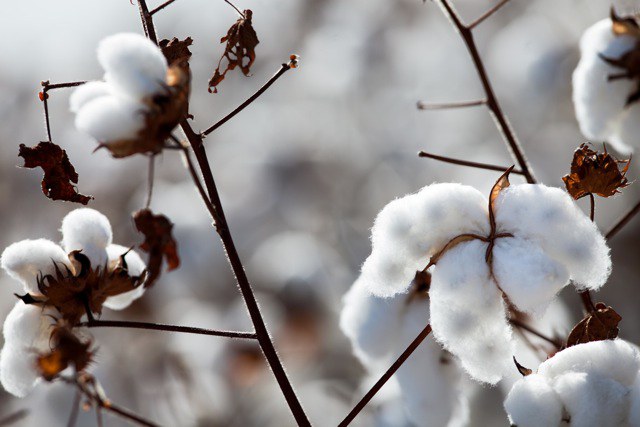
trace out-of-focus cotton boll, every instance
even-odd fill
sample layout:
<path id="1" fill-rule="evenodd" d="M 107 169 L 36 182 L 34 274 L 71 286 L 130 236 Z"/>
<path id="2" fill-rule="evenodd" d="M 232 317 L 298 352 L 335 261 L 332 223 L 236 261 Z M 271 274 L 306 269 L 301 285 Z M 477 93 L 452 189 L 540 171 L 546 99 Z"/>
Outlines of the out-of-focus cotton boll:
<path id="1" fill-rule="evenodd" d="M 637 0 L 613 0 L 612 4 L 616 11 L 617 15 L 622 16 L 637 15 L 640 11 L 640 2 Z"/>
<path id="2" fill-rule="evenodd" d="M 81 250 L 84 255 L 88 257 L 91 262 L 92 267 L 104 266 L 108 258 L 106 248 L 112 241 L 112 230 L 108 219 L 102 214 L 94 209 L 86 208 L 81 208 L 73 211 L 66 215 L 62 222 L 61 230 L 63 235 L 62 245 L 67 252 L 77 250 Z"/>
<path id="3" fill-rule="evenodd" d="M 146 107 L 142 104 L 125 99 L 112 96 L 104 96 L 95 99 L 89 102 L 78 111 L 75 122 L 76 127 L 80 130 L 87 133 L 97 140 L 102 142 L 132 139 L 144 127 L 144 114 Z"/>
<path id="4" fill-rule="evenodd" d="M 544 377 L 537 375 L 529 375 L 515 384 L 504 402 L 505 409 L 509 415 L 511 424 L 521 427 L 559 427 L 563 412 L 563 407 L 559 397 Z"/>
<path id="5" fill-rule="evenodd" d="M 105 81 L 123 96 L 128 96 L 135 100 L 141 99 L 162 92 L 168 67 L 166 59 L 156 45 L 140 34 L 128 33 L 120 33 L 103 39 L 98 48 L 98 59 L 105 71 Z"/>
<path id="6" fill-rule="evenodd" d="M 10 342 L 13 346 L 26 347 L 31 347 L 40 341 L 42 334 L 41 328 L 42 322 L 43 309 L 39 306 L 26 304 L 21 301 L 17 301 L 14 307 L 7 316 L 3 325 L 3 334 L 6 342 Z M 49 326 L 52 323 L 48 322 Z"/>
<path id="7" fill-rule="evenodd" d="M 626 100 L 635 90 L 637 85 L 633 80 L 624 78 L 608 81 L 610 75 L 620 74 L 622 70 L 606 63 L 599 55 L 609 58 L 618 59 L 634 47 L 636 43 L 636 38 L 627 35 L 615 36 L 612 30 L 612 23 L 610 19 L 604 19 L 591 26 L 584 34 L 580 43 L 581 59 L 573 75 L 573 99 L 576 115 L 581 131 L 586 137 L 595 141 L 608 141 L 613 143 L 615 148 L 624 153 L 632 151 L 630 146 L 637 142 L 638 136 L 627 133 L 624 134 L 632 139 L 622 139 L 620 132 L 620 123 L 625 111 Z"/>
<path id="8" fill-rule="evenodd" d="M 35 368 L 35 355 L 28 353 L 22 349 L 17 347 L 5 344 L 0 353 L 0 381 L 5 390 L 15 396 L 21 398 L 26 396 L 34 387 L 38 379 L 38 374 Z"/>
<path id="9" fill-rule="evenodd" d="M 110 244 L 106 249 L 109 263 L 118 262 L 121 256 L 126 253 L 125 259 L 128 269 L 129 276 L 140 276 L 146 268 L 145 264 L 138 253 L 125 247 L 120 245 Z M 122 310 L 128 307 L 134 301 L 144 295 L 145 289 L 143 285 L 139 285 L 138 287 L 132 290 L 106 299 L 104 306 L 113 310 Z"/>
<path id="10" fill-rule="evenodd" d="M 40 275 L 55 274 L 55 263 L 59 264 L 60 268 L 64 265 L 71 266 L 67 254 L 60 246 L 46 239 L 38 239 L 36 240 L 25 240 L 14 243 L 6 248 L 2 254 L 0 261 L 2 268 L 12 277 L 22 282 L 25 291 L 35 295 L 39 295 L 40 291 L 37 284 L 37 280 Z"/>
<path id="11" fill-rule="evenodd" d="M 111 88 L 106 82 L 98 81 L 91 81 L 93 82 L 88 82 L 82 85 L 74 91 L 70 97 L 70 110 L 75 113 L 76 113 L 84 106 L 88 103 L 98 98 L 111 95 Z"/>

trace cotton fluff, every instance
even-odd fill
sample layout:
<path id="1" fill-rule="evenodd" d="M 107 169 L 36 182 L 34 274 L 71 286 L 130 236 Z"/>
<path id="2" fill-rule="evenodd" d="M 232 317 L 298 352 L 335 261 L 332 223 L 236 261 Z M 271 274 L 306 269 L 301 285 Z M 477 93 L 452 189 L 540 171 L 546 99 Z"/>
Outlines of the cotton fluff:
<path id="1" fill-rule="evenodd" d="M 637 81 L 625 78 L 608 81 L 609 76 L 619 74 L 624 71 L 605 62 L 600 55 L 616 60 L 635 47 L 637 40 L 634 36 L 627 35 L 616 36 L 613 32 L 611 19 L 604 19 L 594 24 L 584 33 L 580 42 L 581 59 L 573 74 L 573 100 L 577 119 L 584 136 L 593 141 L 608 141 L 621 153 L 629 153 L 638 142 L 639 134 L 632 132 L 638 128 L 638 109 L 625 108 L 627 98 L 637 89 Z"/>
<path id="2" fill-rule="evenodd" d="M 611 270 L 609 250 L 603 237 L 565 191 L 536 184 L 513 185 L 500 192 L 494 203 L 497 236 L 493 241 L 491 263 L 487 262 L 490 228 L 487 199 L 471 187 L 455 184 L 432 184 L 414 194 L 395 200 L 385 207 L 376 218 L 372 232 L 372 252 L 363 265 L 360 279 L 368 290 L 376 296 L 385 297 L 406 292 L 416 272 L 422 270 L 433 255 L 441 253 L 433 269 L 430 296 L 431 322 L 436 339 L 449 351 L 459 358 L 463 367 L 474 379 L 494 384 L 512 369 L 513 341 L 502 293 L 520 311 L 541 315 L 558 292 L 572 280 L 581 289 L 598 289 L 606 282 Z M 463 235 L 467 238 L 452 243 L 452 239 Z"/>
<path id="3" fill-rule="evenodd" d="M 563 420 L 570 420 L 570 425 L 578 427 L 639 426 L 638 411 L 640 407 L 640 394 L 637 389 L 640 366 L 640 355 L 634 346 L 620 339 L 597 341 L 573 346 L 561 351 L 540 365 L 537 372 L 525 377 L 516 383 L 505 400 L 505 408 L 513 425 L 522 426 L 560 426 Z"/>
<path id="4" fill-rule="evenodd" d="M 140 34 L 122 33 L 105 38 L 98 47 L 98 59 L 105 71 L 104 82 L 90 82 L 76 89 L 70 98 L 70 108 L 76 115 L 76 127 L 103 143 L 135 139 L 145 124 L 145 114 L 149 109 L 149 101 L 156 95 L 166 93 L 166 77 L 168 66 L 166 59 L 156 45 Z"/>
<path id="5" fill-rule="evenodd" d="M 355 354 L 375 379 L 382 375 L 428 323 L 429 311 L 427 302 L 423 297 L 400 294 L 390 298 L 377 297 L 368 293 L 365 281 L 360 277 L 344 297 L 344 305 L 340 319 L 341 329 L 351 341 Z M 445 426 L 466 417 L 468 412 L 466 398 L 460 389 L 460 370 L 456 361 L 452 359 L 433 340 L 425 339 L 406 362 L 400 367 L 395 376 L 400 392 L 400 398 L 409 418 L 417 426 Z"/>
<path id="6" fill-rule="evenodd" d="M 93 209 L 82 208 L 70 212 L 63 220 L 61 230 L 63 234 L 62 247 L 46 239 L 26 240 L 12 244 L 4 250 L 0 258 L 0 264 L 5 271 L 21 283 L 25 291 L 37 297 L 41 295 L 37 285 L 39 276 L 50 274 L 56 276 L 55 262 L 63 273 L 68 268 L 73 271 L 74 267 L 69 260 L 68 253 L 77 249 L 89 258 L 92 268 L 113 268 L 124 253 L 129 275 L 134 276 L 141 275 L 146 268 L 144 263 L 137 253 L 122 246 L 113 244 L 111 225 L 106 217 Z M 35 355 L 49 350 L 49 341 L 53 319 L 59 317 L 59 313 L 52 308 L 43 309 L 35 305 L 28 305 L 19 300 L 5 320 L 3 326 L 5 344 L 0 355 L 0 380 L 5 390 L 21 398 L 29 393 L 35 384 L 38 376 L 35 363 Z M 123 309 L 144 293 L 144 287 L 140 286 L 135 289 L 125 293 L 107 298 L 103 306 L 116 310 Z"/>

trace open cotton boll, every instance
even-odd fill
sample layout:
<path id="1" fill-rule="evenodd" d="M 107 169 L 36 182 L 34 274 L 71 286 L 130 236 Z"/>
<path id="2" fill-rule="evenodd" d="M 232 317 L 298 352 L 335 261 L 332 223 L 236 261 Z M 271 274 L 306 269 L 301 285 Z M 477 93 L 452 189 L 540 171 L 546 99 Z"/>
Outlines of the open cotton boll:
<path id="1" fill-rule="evenodd" d="M 496 219 L 500 232 L 508 232 L 538 244 L 548 256 L 566 267 L 570 276 L 578 285 L 597 290 L 605 283 L 611 273 L 611 262 L 608 245 L 596 226 L 578 207 L 567 193 L 557 188 L 548 187 L 543 185 L 523 184 L 508 187 L 501 192 L 496 201 Z"/>
<path id="2" fill-rule="evenodd" d="M 83 106 L 76 115 L 75 124 L 78 129 L 89 134 L 98 141 L 105 143 L 113 141 L 127 140 L 136 138 L 138 133 L 144 127 L 144 114 L 147 108 L 144 104 L 139 103 L 111 96 L 102 96 L 94 99 Z"/>
<path id="3" fill-rule="evenodd" d="M 407 290 L 415 276 L 415 270 L 410 270 L 407 264 L 406 256 L 401 252 L 392 247 L 378 247 L 365 261 L 362 267 L 362 271 L 361 275 L 368 290 L 376 296 L 383 297 L 390 297 Z"/>
<path id="4" fill-rule="evenodd" d="M 501 238 L 497 240 L 493 250 L 493 271 L 497 282 L 513 304 L 521 311 L 542 313 L 559 290 L 569 282 L 569 275 L 565 267 L 549 257 L 541 250 L 539 246 L 527 240 L 516 237 L 514 238 Z"/>
<path id="5" fill-rule="evenodd" d="M 46 239 L 38 239 L 36 240 L 25 240 L 14 243 L 6 248 L 0 258 L 0 264 L 5 271 L 12 277 L 22 282 L 25 291 L 32 294 L 36 295 L 40 294 L 37 284 L 37 279 L 39 275 L 55 275 L 56 271 L 54 263 L 58 263 L 59 267 L 63 269 L 62 264 L 70 266 L 68 256 L 60 246 Z"/>
<path id="6" fill-rule="evenodd" d="M 554 382 L 554 388 L 560 397 L 567 412 L 570 417 L 572 426 L 587 427 L 617 427 L 625 425 L 629 408 L 628 395 L 628 388 L 613 380 L 596 374 L 570 372 L 560 376 Z"/>
<path id="7" fill-rule="evenodd" d="M 98 59 L 105 71 L 105 80 L 120 94 L 138 100 L 163 92 L 168 67 L 166 59 L 157 46 L 145 37 L 139 34 L 131 33 L 121 33 L 106 38 L 100 42 L 97 53 Z"/>
<path id="8" fill-rule="evenodd" d="M 582 132 L 587 138 L 602 141 L 608 139 L 615 130 L 619 116 L 622 112 L 627 98 L 634 91 L 634 81 L 627 79 L 619 79 L 609 82 L 607 77 L 620 71 L 608 64 L 599 57 L 600 54 L 608 58 L 617 59 L 635 46 L 635 39 L 630 36 L 613 36 L 611 19 L 606 19 L 596 23 L 585 32 L 581 40 L 581 59 L 573 75 L 573 100 L 577 118 Z"/>
<path id="9" fill-rule="evenodd" d="M 44 315 L 43 308 L 35 305 L 28 305 L 19 300 L 7 316 L 3 325 L 3 333 L 5 341 L 5 345 L 10 345 L 24 348 L 41 347 L 43 339 L 47 340 L 53 320 Z"/>
<path id="10" fill-rule="evenodd" d="M 125 259 L 128 269 L 129 276 L 140 276 L 147 267 L 137 252 L 123 246 L 114 244 L 110 244 L 106 249 L 109 263 L 117 262 L 122 255 L 126 253 Z M 119 295 L 108 297 L 102 305 L 113 310 L 121 310 L 126 308 L 134 301 L 139 298 L 145 293 L 145 286 L 141 285 L 132 290 Z"/>
<path id="11" fill-rule="evenodd" d="M 87 256 L 91 262 L 93 268 L 100 266 L 104 267 L 107 260 L 107 246 L 111 244 L 112 240 L 112 231 L 110 223 L 106 216 L 96 210 L 88 208 L 81 208 L 73 211 L 66 215 L 62 222 L 61 231 L 63 235 L 62 245 L 67 252 L 77 250 L 81 250 L 83 254 Z"/>
<path id="12" fill-rule="evenodd" d="M 105 96 L 110 96 L 111 94 L 110 86 L 106 83 L 101 81 L 91 81 L 93 82 L 88 82 L 82 85 L 75 90 L 70 97 L 70 110 L 75 113 L 79 112 L 81 108 L 89 102 L 97 98 Z"/>
<path id="13" fill-rule="evenodd" d="M 523 378 L 515 384 L 509 393 L 504 403 L 505 409 L 509 417 L 510 423 L 519 427 L 558 427 L 561 423 L 563 412 L 563 407 L 559 397 L 545 378 L 539 375 L 533 374 Z"/>
<path id="14" fill-rule="evenodd" d="M 35 353 L 30 353 L 17 347 L 5 344 L 0 353 L 0 382 L 5 390 L 15 396 L 20 398 L 25 397 L 28 393 L 32 391 L 39 377 L 36 367 Z"/>

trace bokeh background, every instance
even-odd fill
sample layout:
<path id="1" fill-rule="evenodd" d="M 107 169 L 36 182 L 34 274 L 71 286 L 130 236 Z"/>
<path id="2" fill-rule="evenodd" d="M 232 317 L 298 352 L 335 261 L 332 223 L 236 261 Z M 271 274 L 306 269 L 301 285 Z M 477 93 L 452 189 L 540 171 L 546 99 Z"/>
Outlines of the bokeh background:
<path id="1" fill-rule="evenodd" d="M 369 231 L 376 213 L 389 201 L 433 182 L 460 182 L 488 192 L 498 174 L 417 158 L 418 150 L 510 166 L 510 156 L 484 107 L 434 112 L 417 111 L 415 101 L 446 102 L 481 98 L 483 93 L 463 44 L 434 2 L 417 0 L 237 0 L 237 7 L 253 9 L 253 21 L 260 40 L 251 78 L 231 71 L 216 94 L 207 93 L 207 83 L 224 48 L 218 41 L 237 18 L 235 11 L 221 0 L 180 0 L 155 16 L 159 37 L 193 37 L 191 110 L 195 129 L 204 129 L 240 103 L 265 82 L 293 52 L 301 56 L 300 68 L 288 72 L 260 99 L 210 137 L 206 145 L 234 237 L 285 366 L 313 422 L 319 426 L 335 426 L 362 394 L 366 375 L 337 326 L 342 298 L 370 250 Z M 40 191 L 40 171 L 19 168 L 18 144 L 33 145 L 47 138 L 38 93 L 42 79 L 53 83 L 102 78 L 94 49 L 103 37 L 122 31 L 141 32 L 137 7 L 126 0 L 34 0 L 1 2 L 0 25 L 0 248 L 20 239 L 45 237 L 58 242 L 60 221 L 75 205 L 47 200 Z M 99 348 L 93 371 L 112 400 L 168 426 L 293 426 L 293 421 L 256 344 L 220 338 L 117 329 L 92 330 Z M 515 0 L 476 30 L 477 41 L 499 99 L 522 142 L 539 179 L 548 185 L 562 186 L 561 176 L 568 172 L 573 150 L 582 142 L 571 104 L 571 74 L 579 58 L 577 41 L 585 28 L 608 15 L 609 2 L 584 0 Z M 177 153 L 167 152 L 159 157 L 152 208 L 173 220 L 183 262 L 180 270 L 166 274 L 154 288 L 123 313 L 105 311 L 102 318 L 143 320 L 204 327 L 246 330 L 252 329 L 216 233 Z M 75 129 L 68 107 L 69 89 L 50 93 L 53 141 L 66 149 L 80 176 L 79 191 L 96 197 L 90 204 L 112 220 L 115 242 L 125 245 L 140 243 L 129 215 L 144 204 L 147 189 L 145 157 L 115 160 L 104 151 L 93 152 L 95 143 Z M 638 256 L 639 218 L 611 241 L 614 270 L 608 286 L 597 295 L 623 315 L 622 336 L 640 342 L 640 293 L 635 291 L 640 270 Z M 0 416 L 25 407 L 31 414 L 16 425 L 65 426 L 75 392 L 62 384 L 43 384 L 22 401 L 0 392 Z M 636 183 L 611 200 L 597 199 L 597 223 L 605 231 L 640 198 Z M 499 391 L 486 389 L 475 406 L 475 425 L 508 425 L 500 403 Z M 354 425 L 408 426 L 399 404 L 382 409 L 371 406 Z M 454 3 L 468 22 L 496 2 L 485 0 L 460 0 Z M 12 308 L 17 284 L 1 274 L 0 318 Z M 580 300 L 567 288 L 562 296 L 578 320 Z M 95 425 L 94 413 L 82 413 L 79 425 Z M 126 425 L 119 419 L 106 415 L 107 426 Z M 639 168 L 633 163 L 628 177 L 637 179 Z"/>

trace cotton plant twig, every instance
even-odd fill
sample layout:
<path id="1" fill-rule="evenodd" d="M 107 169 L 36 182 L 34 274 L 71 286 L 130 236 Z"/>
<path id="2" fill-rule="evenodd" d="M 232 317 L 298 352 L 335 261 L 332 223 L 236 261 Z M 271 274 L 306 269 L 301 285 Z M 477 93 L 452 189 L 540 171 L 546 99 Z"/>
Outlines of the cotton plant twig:
<path id="1" fill-rule="evenodd" d="M 431 332 L 432 329 L 429 323 L 417 336 L 390 367 L 371 388 L 354 407 L 339 425 L 339 427 L 345 427 L 349 425 L 384 385 L 395 373 L 427 337 Z"/>
<path id="2" fill-rule="evenodd" d="M 162 10 L 176 1 L 177 0 L 168 0 L 149 12 L 152 16 Z M 232 7 L 240 16 L 244 18 L 245 17 L 242 11 L 239 9 L 232 3 L 228 0 L 223 0 Z"/>
<path id="3" fill-rule="evenodd" d="M 298 425 L 307 426 L 311 425 L 289 380 L 273 344 L 242 262 L 236 248 L 235 243 L 230 231 L 203 143 L 204 134 L 195 133 L 187 119 L 188 113 L 179 124 L 193 150 L 203 177 L 204 185 L 207 191 L 209 200 L 213 206 L 215 214 L 215 227 L 226 253 L 255 329 L 258 342 Z M 149 11 L 145 0 L 138 0 L 139 9 L 145 32 L 150 40 L 157 44 L 158 42 L 152 16 Z M 265 88 L 247 101 L 251 101 L 256 98 L 267 88 Z M 238 111 L 251 102 L 245 102 Z M 275 81 L 272 77 L 271 84 Z"/>
<path id="4" fill-rule="evenodd" d="M 152 199 L 154 184 L 155 162 L 155 155 L 150 155 L 148 161 L 148 184 L 147 197 L 145 205 L 145 208 L 149 209 Z"/>
<path id="5" fill-rule="evenodd" d="M 420 151 L 417 156 L 424 158 L 428 158 L 448 163 L 476 168 L 494 171 L 503 172 L 509 167 L 476 162 L 442 156 L 430 153 L 424 151 Z M 510 172 L 513 174 L 524 175 L 522 171 L 514 169 Z"/>
<path id="6" fill-rule="evenodd" d="M 607 232 L 605 236 L 608 241 L 620 232 L 619 231 L 623 229 L 640 211 L 640 200 L 636 205 L 631 208 L 623 217 L 619 219 L 611 229 Z"/>
<path id="7" fill-rule="evenodd" d="M 0 418 L 0 427 L 4 427 L 12 425 L 17 422 L 25 418 L 29 415 L 29 411 L 25 409 L 20 409 Z"/>
<path id="8" fill-rule="evenodd" d="M 487 101 L 484 99 L 479 100 L 464 101 L 445 103 L 428 103 L 424 101 L 417 101 L 417 108 L 420 110 L 438 110 L 455 109 L 472 107 L 486 105 Z"/>
<path id="9" fill-rule="evenodd" d="M 480 24 L 490 17 L 498 11 L 511 0 L 502 0 L 497 4 L 488 10 L 475 20 L 471 23 L 467 25 L 469 29 L 473 29 Z"/>
<path id="10" fill-rule="evenodd" d="M 40 98 L 43 103 L 44 114 L 47 137 L 49 142 L 52 142 L 52 138 L 48 105 L 48 92 L 51 90 L 74 87 L 79 86 L 86 83 L 86 81 L 79 81 L 63 83 L 56 84 L 52 84 L 48 81 L 42 81 L 41 84 L 43 88 L 39 94 Z"/>
<path id="11" fill-rule="evenodd" d="M 80 390 L 76 390 L 69 417 L 67 423 L 67 427 L 75 427 L 77 423 L 82 395 L 82 393 Z"/>
<path id="12" fill-rule="evenodd" d="M 95 320 L 95 319 L 80 323 L 76 326 L 93 328 L 100 327 L 109 327 L 135 329 L 154 330 L 159 331 L 184 333 L 191 334 L 215 336 L 243 339 L 257 339 L 256 333 L 250 332 L 239 332 L 233 331 L 215 330 L 196 327 L 181 326 L 169 324 L 164 324 L 148 322 L 109 320 Z"/>
<path id="13" fill-rule="evenodd" d="M 515 327 L 531 334 L 553 345 L 557 349 L 561 349 L 564 343 L 560 340 L 556 338 L 550 337 L 540 332 L 526 323 L 514 318 L 510 318 L 509 323 Z"/>

